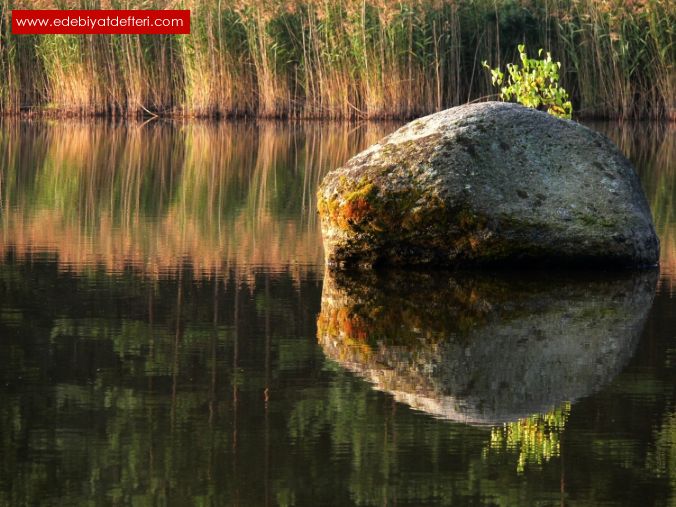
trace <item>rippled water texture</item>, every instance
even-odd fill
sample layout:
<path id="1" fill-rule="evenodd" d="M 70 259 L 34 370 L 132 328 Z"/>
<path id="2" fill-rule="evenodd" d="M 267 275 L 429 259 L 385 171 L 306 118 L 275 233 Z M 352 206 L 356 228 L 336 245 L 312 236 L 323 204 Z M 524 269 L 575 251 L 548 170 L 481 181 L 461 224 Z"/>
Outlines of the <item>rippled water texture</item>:
<path id="1" fill-rule="evenodd" d="M 324 173 L 397 127 L 389 124 L 162 123 L 120 124 L 64 122 L 0 124 L 0 505 L 414 505 L 676 505 L 676 167 L 674 126 L 592 124 L 614 140 L 636 165 L 651 205 L 662 246 L 661 272 L 623 273 L 515 272 L 325 275 L 314 193 Z"/>

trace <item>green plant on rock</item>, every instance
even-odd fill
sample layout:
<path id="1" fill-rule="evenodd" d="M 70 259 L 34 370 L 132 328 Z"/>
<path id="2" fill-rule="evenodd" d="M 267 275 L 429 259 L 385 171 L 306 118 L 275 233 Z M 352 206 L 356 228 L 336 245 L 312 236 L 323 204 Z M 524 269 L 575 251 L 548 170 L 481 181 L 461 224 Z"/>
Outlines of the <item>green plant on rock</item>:
<path id="1" fill-rule="evenodd" d="M 482 65 L 490 71 L 493 85 L 500 87 L 500 98 L 505 101 L 513 100 L 525 106 L 545 111 L 555 116 L 565 118 L 572 118 L 572 106 L 567 91 L 559 85 L 559 76 L 560 62 L 552 61 L 551 54 L 547 51 L 545 59 L 528 58 L 525 45 L 519 45 L 518 47 L 521 64 L 507 64 L 507 75 L 498 68 L 491 69 L 485 60 Z M 538 52 L 538 56 L 542 55 L 542 48 Z"/>

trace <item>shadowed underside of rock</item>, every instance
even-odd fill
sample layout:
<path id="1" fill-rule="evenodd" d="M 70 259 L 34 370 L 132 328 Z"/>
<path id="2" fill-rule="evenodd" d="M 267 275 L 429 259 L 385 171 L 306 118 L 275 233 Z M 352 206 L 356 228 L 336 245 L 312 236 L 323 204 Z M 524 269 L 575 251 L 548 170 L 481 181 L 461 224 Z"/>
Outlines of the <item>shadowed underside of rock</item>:
<path id="1" fill-rule="evenodd" d="M 633 167 L 607 138 L 579 124 L 514 104 L 491 102 L 449 109 L 411 122 L 353 158 L 346 165 L 327 174 L 317 194 L 327 263 L 331 266 L 372 266 L 376 264 L 453 266 L 466 264 L 542 262 L 564 264 L 610 264 L 628 266 L 653 266 L 658 262 L 659 247 L 648 205 Z"/>

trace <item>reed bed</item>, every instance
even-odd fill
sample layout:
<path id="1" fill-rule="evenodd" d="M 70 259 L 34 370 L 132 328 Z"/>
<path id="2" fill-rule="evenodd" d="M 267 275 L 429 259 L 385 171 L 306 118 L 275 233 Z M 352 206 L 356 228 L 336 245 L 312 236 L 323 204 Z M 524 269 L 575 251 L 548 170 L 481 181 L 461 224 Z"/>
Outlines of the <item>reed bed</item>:
<path id="1" fill-rule="evenodd" d="M 541 46 L 562 62 L 564 86 L 570 91 L 578 116 L 614 118 L 676 118 L 675 59 L 676 12 L 667 0 L 406 0 L 395 2 L 380 0 L 171 0 L 0 0 L 0 110 L 5 113 L 38 112 L 42 114 L 131 116 L 178 115 L 205 117 L 251 116 L 297 118 L 410 118 L 470 101 L 496 96 L 481 61 L 497 66 L 516 60 L 516 45 L 524 42 L 533 52 Z M 57 7 L 184 8 L 192 10 L 192 34 L 188 36 L 11 36 L 9 11 L 13 8 Z"/>

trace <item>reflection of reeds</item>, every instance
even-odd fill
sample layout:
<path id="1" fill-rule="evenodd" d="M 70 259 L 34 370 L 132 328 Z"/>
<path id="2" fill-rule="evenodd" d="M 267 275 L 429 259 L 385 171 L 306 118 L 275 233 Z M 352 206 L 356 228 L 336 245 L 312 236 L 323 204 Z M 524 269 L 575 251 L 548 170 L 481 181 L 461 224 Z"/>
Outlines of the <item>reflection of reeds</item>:
<path id="1" fill-rule="evenodd" d="M 175 271 L 185 258 L 202 274 L 221 272 L 231 266 L 266 266 L 273 269 L 301 270 L 322 265 L 322 250 L 314 198 L 321 177 L 395 126 L 373 123 L 356 127 L 343 124 L 282 125 L 273 123 L 173 123 L 141 126 L 132 123 L 118 126 L 100 123 L 59 122 L 56 126 L 8 122 L 0 128 L 0 252 L 15 250 L 20 257 L 43 251 L 58 253 L 61 265 L 81 271 L 100 264 L 108 271 L 118 271 L 131 264 L 148 275 Z M 673 197 L 676 183 L 673 163 L 674 127 L 655 124 L 645 136 L 646 125 L 639 129 L 612 124 L 597 124 L 632 160 L 640 172 L 661 240 L 662 264 L 666 284 L 676 276 L 676 241 Z"/>
<path id="2" fill-rule="evenodd" d="M 0 111 L 17 112 L 22 105 L 62 114 L 144 115 L 148 113 L 208 116 L 242 115 L 338 118 L 398 118 L 415 116 L 496 93 L 480 62 L 498 65 L 517 59 L 516 46 L 525 42 L 530 49 L 545 48 L 563 63 L 563 85 L 571 91 L 577 109 L 585 115 L 671 117 L 676 111 L 674 100 L 675 18 L 669 0 L 639 0 L 628 2 L 605 0 L 404 0 L 396 3 L 379 0 L 286 0 L 282 2 L 186 0 L 178 4 L 167 0 L 127 0 L 120 2 L 81 0 L 17 0 L 14 7 L 62 7 L 187 8 L 192 10 L 191 36 L 11 36 L 7 1 L 0 1 Z"/>
<path id="3" fill-rule="evenodd" d="M 222 273 L 234 266 L 244 270 L 258 266 L 274 270 L 290 270 L 297 275 L 322 265 L 322 249 L 314 200 L 315 188 L 324 173 L 381 136 L 388 127 L 384 124 L 364 127 L 313 125 L 280 128 L 277 124 L 201 124 L 145 126 L 88 125 L 70 122 L 53 127 L 41 124 L 32 126 L 9 124 L 0 129 L 0 152 L 4 157 L 0 181 L 3 206 L 0 251 L 4 257 L 10 250 L 21 259 L 42 252 L 57 253 L 61 267 L 78 271 L 102 267 L 108 272 L 118 272 L 129 266 L 151 276 L 175 272 L 186 260 L 198 275 Z"/>
<path id="4" fill-rule="evenodd" d="M 634 164 L 638 171 L 651 208 L 655 225 L 660 241 L 661 254 L 660 258 L 661 270 L 666 275 L 661 282 L 669 284 L 668 290 L 673 294 L 676 277 L 676 206 L 674 199 L 676 192 L 676 167 L 673 162 L 675 157 L 676 143 L 676 128 L 671 124 L 651 123 L 631 124 L 599 123 L 591 125 L 611 138 Z"/>

